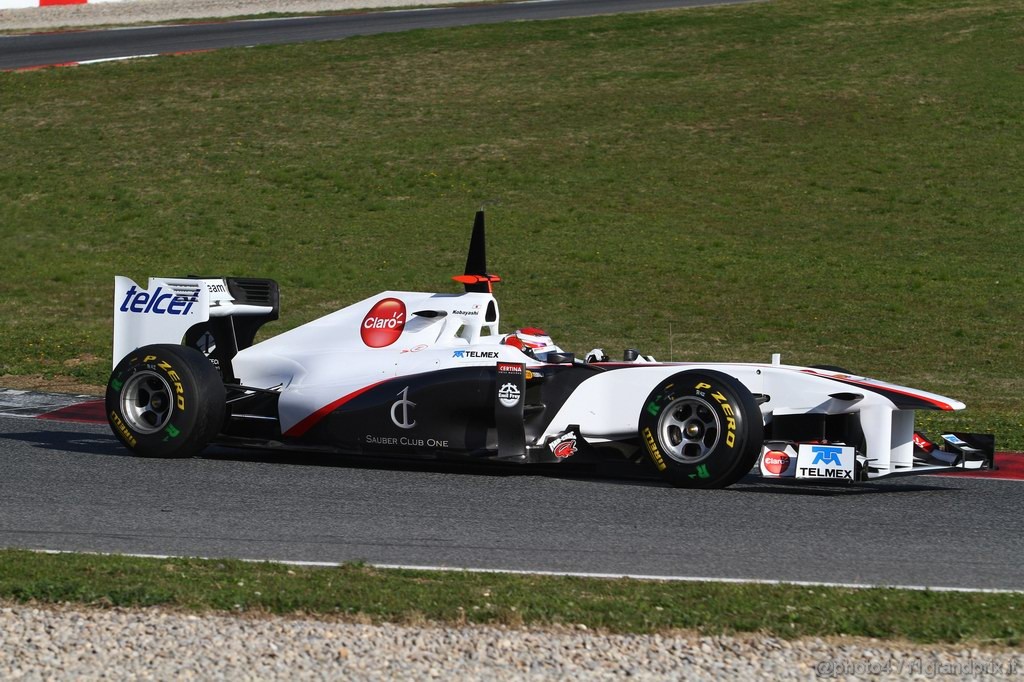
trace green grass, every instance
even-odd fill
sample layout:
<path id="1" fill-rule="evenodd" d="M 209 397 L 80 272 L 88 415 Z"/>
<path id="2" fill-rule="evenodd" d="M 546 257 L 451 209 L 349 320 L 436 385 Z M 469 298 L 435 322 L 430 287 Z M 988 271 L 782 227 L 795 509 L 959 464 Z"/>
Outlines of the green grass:
<path id="1" fill-rule="evenodd" d="M 901 590 L 643 581 L 480 573 L 380 569 L 351 563 L 338 568 L 312 568 L 232 560 L 156 559 L 69 554 L 55 555 L 0 549 L 0 599 L 24 602 L 68 602 L 104 607 L 166 607 L 200 611 L 223 611 L 343 617 L 347 619 L 412 623 L 536 625 L 581 625 L 619 633 L 645 633 L 687 628 L 705 633 L 762 632 L 787 637 L 842 635 L 903 639 L 920 642 L 961 642 L 1018 647 L 1024 628 L 1024 597 L 1018 594 L 930 592 Z"/>
<path id="2" fill-rule="evenodd" d="M 766 361 L 774 351 L 795 364 L 827 363 L 966 400 L 968 414 L 928 419 L 927 424 L 995 431 L 1001 448 L 1024 449 L 1024 278 L 1021 273 L 1024 126 L 1019 125 L 1024 89 L 1024 6 L 1015 0 L 777 0 L 766 4 L 419 32 L 0 76 L 0 374 L 67 374 L 102 385 L 108 366 L 112 277 L 209 273 L 275 277 L 283 287 L 281 331 L 383 289 L 458 290 L 447 278 L 461 270 L 473 211 L 489 206 L 490 265 L 506 279 L 498 290 L 506 326 L 543 326 L 567 349 L 638 347 L 663 359 Z"/>

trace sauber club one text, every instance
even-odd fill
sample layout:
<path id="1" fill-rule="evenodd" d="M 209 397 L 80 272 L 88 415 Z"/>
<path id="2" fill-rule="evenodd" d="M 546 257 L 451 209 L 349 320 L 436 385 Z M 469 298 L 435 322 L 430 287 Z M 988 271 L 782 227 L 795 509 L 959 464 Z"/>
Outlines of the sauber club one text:
<path id="1" fill-rule="evenodd" d="M 365 438 L 367 444 L 374 445 L 394 445 L 420 447 L 432 447 L 445 448 L 449 446 L 449 441 L 430 438 L 386 437 L 367 435 Z"/>

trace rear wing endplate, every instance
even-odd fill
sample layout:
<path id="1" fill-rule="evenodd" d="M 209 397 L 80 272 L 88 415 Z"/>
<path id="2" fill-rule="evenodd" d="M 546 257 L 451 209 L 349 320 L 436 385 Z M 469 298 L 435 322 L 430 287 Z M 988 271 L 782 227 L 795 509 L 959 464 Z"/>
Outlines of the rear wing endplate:
<path id="1" fill-rule="evenodd" d="M 138 347 L 159 343 L 180 344 L 184 342 L 196 347 L 213 360 L 223 370 L 237 351 L 252 344 L 257 330 L 264 323 L 278 318 L 279 300 L 278 286 L 273 280 L 238 278 L 150 278 L 144 289 L 129 277 L 117 276 L 115 280 L 113 308 L 113 366 Z"/>

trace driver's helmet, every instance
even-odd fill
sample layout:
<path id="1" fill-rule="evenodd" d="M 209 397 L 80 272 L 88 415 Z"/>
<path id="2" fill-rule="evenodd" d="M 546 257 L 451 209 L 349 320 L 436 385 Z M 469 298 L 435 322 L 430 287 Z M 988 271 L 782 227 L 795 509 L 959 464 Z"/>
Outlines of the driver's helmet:
<path id="1" fill-rule="evenodd" d="M 549 352 L 562 352 L 562 349 L 555 345 L 551 337 L 541 329 L 535 328 L 521 328 L 503 338 L 501 343 L 515 347 L 519 349 L 528 355 L 543 360 Z"/>

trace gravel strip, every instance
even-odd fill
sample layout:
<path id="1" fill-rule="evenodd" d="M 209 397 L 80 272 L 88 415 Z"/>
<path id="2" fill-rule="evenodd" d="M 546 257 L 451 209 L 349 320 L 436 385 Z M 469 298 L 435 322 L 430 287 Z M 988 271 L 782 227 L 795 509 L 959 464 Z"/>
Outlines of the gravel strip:
<path id="1" fill-rule="evenodd" d="M 655 635 L 601 635 L 583 629 L 451 628 L 355 624 L 291 618 L 184 614 L 156 609 L 94 609 L 66 606 L 47 607 L 8 605 L 0 607 L 0 678 L 6 679 L 318 679 L 322 678 L 372 680 L 444 678 L 502 680 L 617 679 L 626 676 L 640 680 L 675 679 L 849 679 L 1024 678 L 1024 655 L 1009 651 L 943 646 L 918 647 L 864 639 L 844 641 L 817 638 L 791 641 L 760 635 L 703 637 L 695 634 Z"/>
<path id="2" fill-rule="evenodd" d="M 435 4 L 454 4 L 480 1 L 475 0 L 405 0 L 128 0 L 123 2 L 71 5 L 59 5 L 18 9 L 0 10 L 0 30 L 45 29 L 148 22 L 170 22 L 174 20 L 256 15 L 268 13 L 316 13 L 342 10 L 402 7 Z"/>

